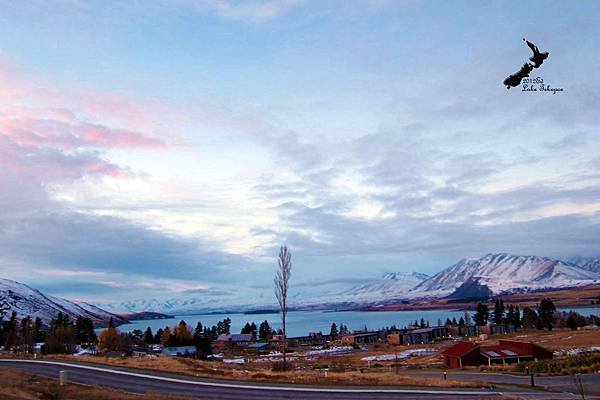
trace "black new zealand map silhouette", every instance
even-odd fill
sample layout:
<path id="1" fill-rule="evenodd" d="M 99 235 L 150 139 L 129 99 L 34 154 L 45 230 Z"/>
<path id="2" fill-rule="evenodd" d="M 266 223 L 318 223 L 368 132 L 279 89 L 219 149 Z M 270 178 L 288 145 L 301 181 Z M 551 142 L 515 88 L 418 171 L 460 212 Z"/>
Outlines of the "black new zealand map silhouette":
<path id="1" fill-rule="evenodd" d="M 529 58 L 531 62 L 524 63 L 520 70 L 515 73 L 508 76 L 503 82 L 507 89 L 518 86 L 521 82 L 523 78 L 529 77 L 529 73 L 535 68 L 539 68 L 546 59 L 548 58 L 549 54 L 548 52 L 540 52 L 536 45 L 523 38 L 523 40 L 533 52 L 533 56 Z"/>

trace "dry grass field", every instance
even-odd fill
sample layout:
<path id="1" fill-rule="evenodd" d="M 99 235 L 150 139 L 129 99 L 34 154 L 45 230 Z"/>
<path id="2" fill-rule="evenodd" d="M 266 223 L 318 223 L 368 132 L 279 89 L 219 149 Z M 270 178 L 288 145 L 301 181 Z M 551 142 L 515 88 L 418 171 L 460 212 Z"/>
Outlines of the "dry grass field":
<path id="1" fill-rule="evenodd" d="M 395 346 L 383 344 L 369 346 L 368 350 L 359 350 L 336 355 L 320 355 L 316 357 L 293 357 L 293 372 L 276 372 L 272 370 L 272 364 L 259 356 L 246 356 L 245 364 L 232 364 L 219 361 L 205 361 L 188 358 L 170 357 L 134 357 L 122 358 L 58 356 L 46 357 L 50 359 L 90 362 L 115 366 L 134 368 L 173 373 L 200 377 L 269 382 L 314 384 L 365 385 L 387 385 L 443 387 L 481 387 L 483 382 L 469 382 L 443 381 L 441 373 L 439 378 L 430 378 L 414 377 L 409 374 L 402 374 L 407 369 L 443 370 L 442 358 L 438 353 L 401 359 L 397 364 L 392 355 L 412 349 L 427 348 L 439 351 L 447 347 L 450 343 L 413 346 Z M 539 331 L 535 330 L 521 331 L 511 335 L 493 336 L 485 342 L 492 343 L 501 338 L 510 338 L 537 343 L 553 351 L 566 351 L 574 349 L 584 349 L 600 345 L 599 330 L 577 330 L 557 329 L 552 331 Z M 380 357 L 384 360 L 365 360 L 366 357 Z M 512 367 L 498 369 L 509 371 Z M 472 368 L 479 371 L 484 368 Z"/>
<path id="2" fill-rule="evenodd" d="M 72 361 L 85 361 L 114 366 L 144 369 L 155 371 L 174 373 L 199 377 L 233 379 L 237 380 L 288 383 L 342 385 L 386 385 L 444 387 L 481 387 L 481 383 L 471 382 L 445 381 L 441 378 L 429 378 L 425 379 L 402 375 L 400 369 L 396 375 L 396 369 L 389 366 L 384 367 L 366 368 L 367 362 L 362 370 L 354 366 L 355 360 L 353 356 L 321 357 L 316 365 L 311 362 L 293 362 L 294 370 L 285 372 L 275 372 L 271 370 L 270 364 L 249 362 L 242 365 L 173 357 L 141 358 L 112 358 L 94 357 L 78 358 L 65 356 L 51 358 Z M 330 370 L 325 372 L 324 366 Z"/>
<path id="3" fill-rule="evenodd" d="M 57 380 L 4 368 L 0 368 L 0 399 L 5 400 L 113 400 L 117 399 L 122 400 L 138 400 L 142 397 L 138 394 L 136 394 L 94 386 L 71 384 L 63 387 L 59 386 Z M 166 396 L 162 395 L 145 394 L 142 399 L 149 400 L 182 400 L 187 398 Z"/>

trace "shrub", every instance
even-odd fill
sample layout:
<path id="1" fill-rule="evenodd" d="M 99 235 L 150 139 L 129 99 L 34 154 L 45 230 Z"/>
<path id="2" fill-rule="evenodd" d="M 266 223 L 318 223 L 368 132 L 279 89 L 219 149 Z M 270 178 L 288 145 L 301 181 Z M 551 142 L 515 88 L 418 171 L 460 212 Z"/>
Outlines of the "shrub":
<path id="1" fill-rule="evenodd" d="M 533 361 L 517 364 L 514 368 L 515 371 L 525 373 L 527 367 L 531 373 L 541 373 L 554 375 L 563 374 L 584 373 L 590 371 L 595 371 L 600 369 L 600 353 L 591 353 L 557 359 Z"/>
<path id="2" fill-rule="evenodd" d="M 288 361 L 284 367 L 284 364 L 281 360 L 277 362 L 273 362 L 271 366 L 271 370 L 274 372 L 282 372 L 294 370 L 294 366 L 289 362 Z"/>
<path id="3" fill-rule="evenodd" d="M 329 368 L 330 373 L 331 372 L 345 372 L 346 368 L 342 365 L 334 365 Z"/>

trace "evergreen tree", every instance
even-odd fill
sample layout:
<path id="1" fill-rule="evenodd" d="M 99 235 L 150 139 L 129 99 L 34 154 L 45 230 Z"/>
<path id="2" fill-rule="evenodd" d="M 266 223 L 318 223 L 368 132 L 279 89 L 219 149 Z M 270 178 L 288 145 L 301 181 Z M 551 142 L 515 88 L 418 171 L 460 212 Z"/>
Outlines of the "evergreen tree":
<path id="1" fill-rule="evenodd" d="M 143 341 L 147 344 L 151 344 L 155 343 L 154 338 L 154 336 L 152 330 L 150 326 L 148 326 L 144 334 L 144 336 Z"/>
<path id="2" fill-rule="evenodd" d="M 451 326 L 452 324 L 452 322 L 448 317 L 445 324 L 445 326 Z"/>
<path id="3" fill-rule="evenodd" d="M 68 315 L 58 312 L 56 319 L 51 320 L 49 332 L 48 332 L 43 350 L 47 354 L 57 353 L 66 354 L 71 354 L 74 350 L 77 339 L 75 330 L 72 323 Z"/>
<path id="4" fill-rule="evenodd" d="M 205 330 L 202 325 L 201 322 L 198 322 L 194 330 L 193 337 L 193 339 L 196 344 L 198 343 L 200 339 L 205 337 Z"/>
<path id="5" fill-rule="evenodd" d="M 494 324 L 498 324 L 499 325 L 504 323 L 504 318 L 505 308 L 504 303 L 502 299 L 496 299 L 495 304 L 493 316 L 493 320 Z"/>
<path id="6" fill-rule="evenodd" d="M 42 321 L 40 317 L 36 317 L 36 318 L 33 325 L 33 330 L 34 340 L 37 344 L 38 343 L 44 342 L 45 338 L 45 333 L 43 329 L 43 325 Z"/>
<path id="7" fill-rule="evenodd" d="M 422 328 L 425 328 L 426 326 L 424 318 L 421 318 L 420 323 L 420 325 L 418 325 Z"/>
<path id="8" fill-rule="evenodd" d="M 566 326 L 573 330 L 576 330 L 578 326 L 577 327 L 577 322 L 573 312 L 570 312 L 568 317 L 566 321 Z"/>
<path id="9" fill-rule="evenodd" d="M 332 323 L 330 331 L 330 335 L 332 339 L 333 340 L 337 340 L 338 336 L 338 329 L 336 323 Z"/>
<path id="10" fill-rule="evenodd" d="M 269 321 L 264 320 L 259 326 L 259 338 L 262 340 L 267 340 L 270 335 L 271 335 L 271 328 L 268 322 Z"/>
<path id="11" fill-rule="evenodd" d="M 250 334 L 252 330 L 250 323 L 247 322 L 243 328 L 242 328 L 240 333 L 243 334 Z"/>
<path id="12" fill-rule="evenodd" d="M 488 306 L 482 303 L 478 303 L 477 308 L 476 315 L 475 313 L 474 320 L 476 325 L 481 326 L 486 325 L 489 318 L 489 311 Z"/>
<path id="13" fill-rule="evenodd" d="M 224 334 L 230 334 L 231 324 L 231 320 L 230 318 L 226 318 L 223 320 L 218 322 L 217 325 L 217 332 L 219 335 Z"/>
<path id="14" fill-rule="evenodd" d="M 515 325 L 515 312 L 514 307 L 511 303 L 507 308 L 506 319 L 505 317 L 505 322 L 510 325 Z"/>
<path id="15" fill-rule="evenodd" d="M 464 319 L 465 325 L 470 325 L 471 323 L 471 317 L 469 312 L 467 311 L 465 311 L 464 314 Z"/>
<path id="16" fill-rule="evenodd" d="M 135 329 L 129 333 L 130 338 L 131 338 L 136 342 L 140 342 L 142 341 L 144 336 L 144 332 L 140 329 Z"/>
<path id="17" fill-rule="evenodd" d="M 538 307 L 538 315 L 540 326 L 544 329 L 552 330 L 554 325 L 555 319 L 556 308 L 553 302 L 549 298 L 545 298 L 541 300 L 541 301 Z"/>
<path id="18" fill-rule="evenodd" d="M 79 316 L 75 323 L 75 331 L 77 342 L 81 344 L 92 344 L 97 342 L 97 338 L 94 330 L 93 321 L 89 318 Z"/>
<path id="19" fill-rule="evenodd" d="M 347 325 L 341 324 L 340 323 L 339 336 L 347 335 L 349 332 Z"/>
<path id="20" fill-rule="evenodd" d="M 463 326 L 465 325 L 465 322 L 463 317 L 460 317 L 459 322 L 458 320 L 458 325 L 462 327 Z"/>
<path id="21" fill-rule="evenodd" d="M 252 339 L 256 341 L 258 329 L 256 324 L 253 321 L 250 326 L 250 332 L 252 335 Z"/>
<path id="22" fill-rule="evenodd" d="M 27 353 L 31 352 L 34 341 L 33 332 L 33 325 L 31 317 L 27 316 L 21 320 L 20 324 L 19 335 L 19 339 L 20 351 Z"/>
<path id="23" fill-rule="evenodd" d="M 9 349 L 13 346 L 17 344 L 18 337 L 17 330 L 17 316 L 16 311 L 12 311 L 10 319 L 4 324 L 4 336 L 5 342 L 4 344 L 6 349 Z"/>
<path id="24" fill-rule="evenodd" d="M 160 344 L 162 342 L 162 338 L 164 333 L 164 330 L 161 328 L 159 328 L 154 336 L 153 342 L 156 344 Z"/>
<path id="25" fill-rule="evenodd" d="M 526 328 L 531 328 L 539 326 L 538 321 L 538 316 L 535 310 L 532 309 L 528 307 L 525 307 L 523 311 L 522 326 Z"/>
<path id="26" fill-rule="evenodd" d="M 455 317 L 453 317 L 452 321 L 452 325 L 456 326 L 458 323 Z"/>

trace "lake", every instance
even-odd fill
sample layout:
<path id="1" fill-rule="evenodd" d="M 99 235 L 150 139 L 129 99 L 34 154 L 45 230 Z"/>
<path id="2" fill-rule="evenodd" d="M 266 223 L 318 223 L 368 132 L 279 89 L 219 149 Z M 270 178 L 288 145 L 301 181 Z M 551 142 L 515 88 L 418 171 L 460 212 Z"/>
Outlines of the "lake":
<path id="1" fill-rule="evenodd" d="M 432 325 L 436 325 L 439 319 L 443 322 L 454 317 L 458 320 L 464 315 L 464 311 L 454 310 L 425 310 L 423 311 L 384 311 L 378 312 L 356 311 L 293 311 L 288 313 L 287 324 L 287 335 L 291 337 L 306 335 L 310 332 L 318 332 L 329 333 L 331 324 L 335 322 L 339 328 L 340 324 L 348 325 L 349 330 L 359 330 L 367 327 L 370 331 L 394 325 L 401 328 L 423 318 Z M 179 315 L 173 318 L 148 320 L 134 320 L 127 324 L 120 325 L 118 329 L 123 332 L 130 332 L 136 329 L 145 330 L 149 326 L 154 333 L 158 328 L 171 327 L 183 320 L 194 328 L 198 322 L 209 327 L 228 317 L 231 319 L 231 333 L 238 333 L 247 322 L 255 322 L 257 326 L 266 319 L 272 328 L 278 329 L 282 326 L 279 313 L 259 314 L 226 313 L 228 314 L 213 314 Z M 600 307 L 588 307 L 584 308 L 570 308 L 586 316 L 591 314 L 600 315 Z M 475 312 L 469 312 L 472 317 Z"/>

